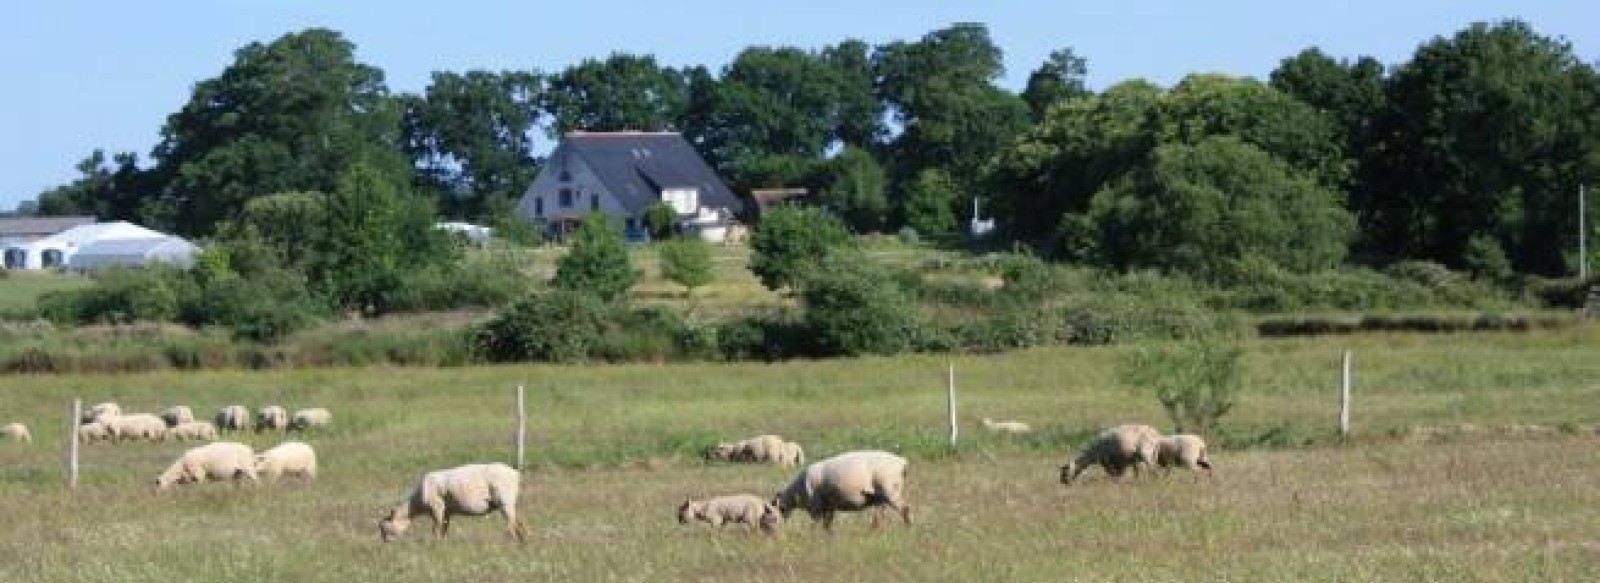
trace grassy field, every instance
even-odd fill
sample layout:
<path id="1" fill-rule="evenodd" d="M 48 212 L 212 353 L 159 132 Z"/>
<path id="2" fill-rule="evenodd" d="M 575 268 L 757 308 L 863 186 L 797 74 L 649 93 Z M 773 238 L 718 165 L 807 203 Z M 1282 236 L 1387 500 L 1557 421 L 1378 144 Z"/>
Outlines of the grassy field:
<path id="1" fill-rule="evenodd" d="M 87 286 L 92 282 L 88 278 L 47 272 L 10 271 L 0 278 L 0 314 L 25 312 L 32 310 L 38 298 L 48 292 L 63 290 L 79 289 Z"/>
<path id="2" fill-rule="evenodd" d="M 943 357 L 924 356 L 775 364 L 479 367 L 455 369 L 338 369 L 103 376 L 16 376 L 0 379 L 0 422 L 25 421 L 34 428 L 34 445 L 0 444 L 0 581 L 60 581 L 602 581 L 1600 581 L 1600 451 L 1593 427 L 1600 417 L 1600 330 L 1592 328 L 1533 334 L 1399 335 L 1255 342 L 1246 360 L 1247 393 L 1229 422 L 1230 442 L 1267 444 L 1214 452 L 1219 475 L 1208 481 L 1181 476 L 1121 485 L 1095 476 L 1067 490 L 1055 483 L 1055 466 L 1094 428 L 1134 419 L 1166 425 L 1152 399 L 1115 385 L 1111 370 L 1119 349 L 1055 348 L 955 360 L 964 422 L 961 448 L 944 448 Z M 328 406 L 336 412 L 336 427 L 306 437 L 321 453 L 323 474 L 316 482 L 238 489 L 212 484 L 154 496 L 147 484 L 184 447 L 176 443 L 86 447 L 82 488 L 69 494 L 61 485 L 67 404 L 74 395 L 142 411 L 182 402 L 207 415 L 222 404 Z M 774 431 L 805 444 L 813 458 L 850 448 L 899 450 L 913 459 L 908 496 L 918 509 L 918 524 L 872 531 L 861 516 L 846 517 L 830 536 L 799 515 L 774 540 L 679 526 L 672 513 L 683 497 L 745 491 L 768 495 L 792 474 L 773 467 L 706 466 L 692 455 L 707 442 Z M 509 543 L 493 519 L 462 519 L 445 542 L 418 535 L 394 545 L 379 544 L 374 521 L 426 469 L 511 458 L 512 386 L 529 386 L 532 464 L 521 500 L 533 533 L 527 545 Z M 1331 438 L 1337 353 L 1348 346 L 1356 351 L 1356 438 L 1347 444 Z M 1018 441 L 983 434 L 975 421 L 981 416 L 1029 420 L 1039 432 Z M 1468 425 L 1493 428 L 1538 425 L 1551 431 L 1407 436 L 1404 427 Z M 240 439 L 264 448 L 277 438 L 244 434 Z"/>

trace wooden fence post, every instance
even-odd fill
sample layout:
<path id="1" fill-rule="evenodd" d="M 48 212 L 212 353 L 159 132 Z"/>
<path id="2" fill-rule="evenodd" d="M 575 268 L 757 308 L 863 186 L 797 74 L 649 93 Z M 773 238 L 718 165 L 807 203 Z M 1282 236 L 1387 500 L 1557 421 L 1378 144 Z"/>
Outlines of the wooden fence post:
<path id="1" fill-rule="evenodd" d="M 73 400 L 67 427 L 68 436 L 68 483 L 69 489 L 76 489 L 79 481 L 79 450 L 80 446 L 77 431 L 78 426 L 80 422 L 82 410 L 82 401 L 80 397 Z"/>
<path id="2" fill-rule="evenodd" d="M 525 404 L 525 389 L 523 385 L 518 385 L 516 393 L 517 411 L 516 466 L 519 471 L 526 469 L 525 457 L 526 449 L 525 445 L 527 424 L 527 416 Z"/>
<path id="3" fill-rule="evenodd" d="M 957 419 L 956 404 L 956 394 L 953 361 L 948 363 L 947 386 L 947 407 L 949 430 L 949 438 L 951 447 L 955 447 L 957 443 L 959 431 Z"/>
<path id="4" fill-rule="evenodd" d="M 1339 429 L 1341 437 L 1348 437 L 1350 433 L 1350 415 L 1352 380 L 1352 352 L 1348 349 L 1343 352 L 1342 361 L 1341 388 L 1339 406 Z"/>

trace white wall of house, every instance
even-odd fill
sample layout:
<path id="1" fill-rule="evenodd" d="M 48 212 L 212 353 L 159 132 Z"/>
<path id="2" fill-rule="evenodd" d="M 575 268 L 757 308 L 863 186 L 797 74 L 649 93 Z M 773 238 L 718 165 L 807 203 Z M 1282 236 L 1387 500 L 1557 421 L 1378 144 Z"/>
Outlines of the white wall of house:
<path id="1" fill-rule="evenodd" d="M 565 167 L 553 156 L 550 162 L 539 174 L 515 210 L 519 215 L 532 220 L 556 221 L 566 219 L 578 219 L 597 210 L 622 219 L 634 218 L 610 192 L 588 165 L 576 156 L 567 156 Z M 570 204 L 562 205 L 562 190 L 568 190 L 571 194 Z M 570 180 L 561 180 L 564 169 Z"/>
<path id="2" fill-rule="evenodd" d="M 696 214 L 700 208 L 697 188 L 669 188 L 662 191 L 662 200 L 673 207 L 680 216 Z"/>

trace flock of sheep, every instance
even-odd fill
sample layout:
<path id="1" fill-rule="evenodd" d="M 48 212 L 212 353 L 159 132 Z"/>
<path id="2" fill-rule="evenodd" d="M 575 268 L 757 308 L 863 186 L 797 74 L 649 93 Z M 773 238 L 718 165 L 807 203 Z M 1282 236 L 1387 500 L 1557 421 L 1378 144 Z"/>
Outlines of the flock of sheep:
<path id="1" fill-rule="evenodd" d="M 742 523 L 748 531 L 772 533 L 796 510 L 803 510 L 817 523 L 830 530 L 837 513 L 887 509 L 898 513 L 904 523 L 911 524 L 912 508 L 905 497 L 908 461 L 897 454 L 877 450 L 849 451 L 806 465 L 804 448 L 777 435 L 763 435 L 708 447 L 703 454 L 708 461 L 777 464 L 786 467 L 804 466 L 770 498 L 749 494 L 731 494 L 700 500 L 686 499 L 676 508 L 679 522 L 703 521 L 717 527 Z M 434 536 L 446 536 L 453 516 L 480 516 L 498 512 L 505 518 L 507 533 L 520 542 L 527 534 L 517 509 L 521 473 L 503 463 L 470 464 L 424 474 L 399 503 L 381 517 L 378 530 L 383 541 L 393 541 L 407 532 L 414 517 L 429 516 Z M 189 407 L 174 406 L 160 414 L 123 414 L 115 403 L 102 403 L 85 412 L 77 436 L 84 441 L 143 439 L 215 439 L 218 431 L 302 430 L 330 425 L 333 416 L 326 408 L 304 409 L 290 415 L 280 406 L 260 408 L 253 417 L 245 407 L 234 405 L 221 408 L 213 424 L 195 420 Z M 1128 424 L 1109 428 L 1097 435 L 1078 455 L 1060 467 L 1060 483 L 1068 486 L 1087 469 L 1099 465 L 1110 477 L 1119 478 L 1131 469 L 1136 476 L 1144 468 L 1184 468 L 1209 472 L 1212 466 L 1202 438 L 1186 434 L 1164 436 L 1150 425 Z M 213 441 L 186 451 L 154 480 L 157 491 L 174 485 L 212 481 L 255 482 L 287 475 L 314 479 L 318 462 L 312 446 L 290 440 L 257 455 L 248 445 L 226 441 Z M 997 422 L 984 418 L 983 427 L 994 433 L 1020 434 L 1032 431 L 1027 424 L 1014 421 Z M 19 441 L 32 441 L 25 426 L 15 423 L 0 427 L 0 435 Z M 876 525 L 880 512 L 872 514 Z"/>

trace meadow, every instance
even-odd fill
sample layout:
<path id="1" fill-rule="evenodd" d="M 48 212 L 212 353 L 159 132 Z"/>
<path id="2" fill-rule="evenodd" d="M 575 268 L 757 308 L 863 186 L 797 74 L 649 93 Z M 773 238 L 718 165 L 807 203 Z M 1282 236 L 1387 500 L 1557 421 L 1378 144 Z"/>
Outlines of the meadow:
<path id="1" fill-rule="evenodd" d="M 6 376 L 0 379 L 0 422 L 26 421 L 37 439 L 32 445 L 0 443 L 0 581 L 37 581 L 602 581 L 1600 581 L 1600 408 L 1600 331 L 1592 326 L 1558 331 L 1449 335 L 1390 334 L 1249 342 L 1244 396 L 1217 441 L 1215 478 L 1181 475 L 1117 484 L 1097 473 L 1068 489 L 1056 483 L 1056 467 L 1097 428 L 1136 419 L 1169 428 L 1153 398 L 1115 383 L 1114 364 L 1122 348 L 1050 348 L 984 356 L 928 356 L 747 364 L 318 369 L 105 375 Z M 207 416 L 222 404 L 328 406 L 336 415 L 334 428 L 304 436 L 320 453 L 323 473 L 316 481 L 236 488 L 214 483 L 154 495 L 148 482 L 185 447 L 177 443 L 85 446 L 80 489 L 66 490 L 62 460 L 71 398 L 145 411 L 180 402 Z M 777 467 L 707 465 L 695 456 L 704 444 L 771 431 L 804 443 L 812 459 L 851 448 L 890 448 L 912 459 L 908 493 L 919 522 L 871 529 L 864 516 L 848 516 L 828 535 L 799 513 L 773 538 L 677 525 L 673 511 L 682 498 L 743 491 L 768 495 L 794 473 Z M 529 388 L 530 448 L 522 505 L 532 535 L 524 546 L 509 542 L 496 519 L 459 519 L 448 540 L 430 540 L 424 520 L 405 542 L 378 543 L 376 520 L 423 471 L 477 461 L 512 460 L 514 386 Z M 1338 352 L 1356 351 L 1355 436 L 1343 441 L 1334 434 Z M 944 375 L 947 362 L 955 365 L 963 426 L 960 447 L 945 445 Z M 1025 419 L 1037 429 L 1031 437 L 1003 438 L 981 432 L 979 417 Z M 277 436 L 242 434 L 234 437 L 262 448 Z"/>

